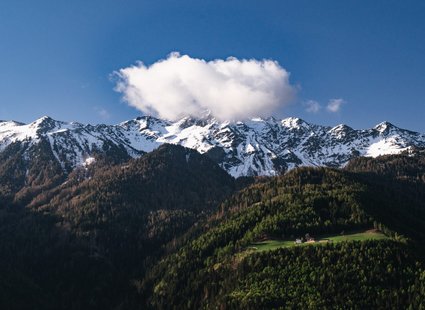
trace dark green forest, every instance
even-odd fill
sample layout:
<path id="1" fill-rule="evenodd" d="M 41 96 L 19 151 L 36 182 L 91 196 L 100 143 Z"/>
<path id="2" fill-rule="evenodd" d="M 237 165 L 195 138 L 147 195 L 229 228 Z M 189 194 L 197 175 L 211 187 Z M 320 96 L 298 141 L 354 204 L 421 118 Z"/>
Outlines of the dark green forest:
<path id="1" fill-rule="evenodd" d="M 284 175 L 249 187 L 236 194 L 221 205 L 219 210 L 205 225 L 205 229 L 175 253 L 163 258 L 140 284 L 140 292 L 145 294 L 152 308 L 167 308 L 171 305 L 176 308 L 300 308 L 394 308 L 418 308 L 424 299 L 423 230 L 424 187 L 414 187 L 421 191 L 411 198 L 411 192 L 404 193 L 405 184 L 393 179 L 377 186 L 378 180 L 369 183 L 363 182 L 363 176 L 346 171 L 324 168 L 299 168 Z M 388 240 L 376 241 L 358 241 L 285 248 L 263 252 L 250 251 L 250 244 L 265 239 L 293 239 L 308 233 L 314 235 L 337 234 L 375 227 L 389 236 Z M 387 187 L 389 183 L 393 184 L 392 188 Z"/>
<path id="2" fill-rule="evenodd" d="M 138 159 L 128 159 L 112 147 L 106 152 L 98 152 L 96 165 L 71 171 L 57 165 L 50 149 L 40 143 L 38 160 L 30 165 L 18 155 L 23 145 L 13 144 L 0 154 L 0 309 L 272 309 L 422 309 L 425 305 L 425 154 L 421 149 L 404 154 L 370 158 L 355 158 L 343 169 L 319 168 L 298 168 L 274 178 L 246 178 L 235 180 L 206 156 L 180 146 L 164 145 Z M 385 239 L 316 243 L 310 245 L 281 247 L 273 250 L 257 251 L 253 245 L 269 240 L 291 241 L 307 234 L 317 237 L 333 235 L 338 236 L 371 230 L 385 234 Z"/>
<path id="3" fill-rule="evenodd" d="M 22 181 L 5 168 L 0 175 L 9 182 L 3 182 L 8 189 L 2 197 L 2 205 L 0 211 L 0 263 L 0 308 L 35 309 L 38 304 L 40 309 L 94 309 L 143 307 L 133 283 L 133 278 L 143 276 L 145 271 L 159 256 L 167 251 L 167 244 L 176 244 L 178 237 L 208 214 L 226 197 L 234 192 L 239 185 L 236 181 L 209 159 L 192 150 L 170 145 L 165 145 L 139 159 L 127 161 L 122 164 L 112 164 L 107 160 L 99 160 L 95 168 L 75 170 L 66 179 L 62 171 L 58 176 L 61 180 L 52 186 L 52 179 L 47 176 L 40 186 Z M 48 163 L 39 166 L 38 178 L 44 177 L 52 166 Z M 20 198 L 28 196 L 29 191 L 34 194 L 30 201 Z"/>

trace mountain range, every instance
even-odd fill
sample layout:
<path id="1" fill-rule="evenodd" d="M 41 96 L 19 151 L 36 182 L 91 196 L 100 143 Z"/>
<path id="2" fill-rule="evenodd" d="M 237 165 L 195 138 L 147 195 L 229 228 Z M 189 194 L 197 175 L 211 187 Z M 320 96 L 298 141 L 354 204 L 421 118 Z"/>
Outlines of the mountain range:
<path id="1" fill-rule="evenodd" d="M 0 153 L 12 146 L 18 144 L 25 163 L 33 160 L 33 149 L 42 142 L 46 143 L 50 146 L 52 158 L 59 163 L 63 171 L 68 173 L 77 167 L 86 167 L 94 162 L 100 154 L 119 157 L 136 158 L 157 148 L 164 143 L 181 145 L 207 155 L 234 177 L 263 175 L 272 176 L 299 166 L 316 166 L 343 167 L 350 159 L 360 156 L 375 157 L 380 155 L 395 154 L 412 148 L 425 146 L 425 134 L 399 128 L 388 122 L 383 122 L 370 129 L 356 130 L 343 124 L 334 127 L 315 125 L 293 117 L 278 120 L 274 118 L 263 119 L 257 118 L 242 122 L 219 121 L 210 116 L 199 119 L 188 117 L 175 121 L 168 121 L 149 116 L 144 116 L 115 125 L 87 125 L 75 122 L 61 122 L 46 116 L 28 124 L 12 121 L 0 121 Z"/>
<path id="2" fill-rule="evenodd" d="M 0 292 L 0 309 L 268 309 L 285 308 L 422 309 L 425 296 L 425 233 L 425 160 L 424 135 L 383 123 L 366 130 L 355 130 L 343 125 L 334 128 L 309 124 L 299 119 L 255 119 L 243 122 L 220 122 L 210 116 L 200 119 L 186 118 L 173 122 L 150 117 L 142 117 L 115 125 L 89 125 L 62 122 L 45 117 L 28 124 L 9 121 L 0 123 L 0 254 Z M 271 177 L 240 177 L 252 175 L 267 175 Z"/>

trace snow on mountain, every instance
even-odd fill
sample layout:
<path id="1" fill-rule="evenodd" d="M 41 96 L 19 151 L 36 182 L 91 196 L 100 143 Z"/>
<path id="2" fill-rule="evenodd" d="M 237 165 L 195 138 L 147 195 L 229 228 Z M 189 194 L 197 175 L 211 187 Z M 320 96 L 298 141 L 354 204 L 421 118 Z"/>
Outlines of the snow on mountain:
<path id="1" fill-rule="evenodd" d="M 113 148 L 121 151 L 132 157 L 137 157 L 156 148 L 163 143 L 178 144 L 205 153 L 233 176 L 262 175 L 275 175 L 298 166 L 328 166 L 337 167 L 342 166 L 350 159 L 357 156 L 375 156 L 399 153 L 414 146 L 425 147 L 425 135 L 399 128 L 388 122 L 381 123 L 371 129 L 355 130 L 343 124 L 333 127 L 314 125 L 293 117 L 281 120 L 256 118 L 243 122 L 220 122 L 209 115 L 202 119 L 187 117 L 175 122 L 167 121 L 148 116 L 141 117 L 115 125 L 85 125 L 78 123 L 68 123 L 57 121 L 45 116 L 29 124 L 10 121 L 0 121 L 0 152 L 12 143 L 20 142 L 28 149 L 42 141 L 48 141 L 54 156 L 65 170 L 69 171 L 76 167 L 84 167 L 94 162 L 96 153 L 101 153 Z"/>

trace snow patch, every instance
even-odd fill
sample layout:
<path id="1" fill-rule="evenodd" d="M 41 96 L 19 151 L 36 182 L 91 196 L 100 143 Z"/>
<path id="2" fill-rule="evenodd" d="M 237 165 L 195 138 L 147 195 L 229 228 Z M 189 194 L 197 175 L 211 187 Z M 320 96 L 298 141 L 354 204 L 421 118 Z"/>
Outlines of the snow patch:
<path id="1" fill-rule="evenodd" d="M 390 139 L 385 139 L 372 144 L 366 149 L 365 156 L 373 157 L 377 157 L 383 155 L 387 155 L 398 154 L 404 151 L 409 149 L 409 147 L 405 147 L 401 146 L 393 140 L 395 139 L 393 138 L 388 138 Z"/>
<path id="2" fill-rule="evenodd" d="M 96 161 L 97 160 L 93 157 L 89 157 L 85 159 L 83 166 L 86 167 L 87 167 L 95 163 Z"/>

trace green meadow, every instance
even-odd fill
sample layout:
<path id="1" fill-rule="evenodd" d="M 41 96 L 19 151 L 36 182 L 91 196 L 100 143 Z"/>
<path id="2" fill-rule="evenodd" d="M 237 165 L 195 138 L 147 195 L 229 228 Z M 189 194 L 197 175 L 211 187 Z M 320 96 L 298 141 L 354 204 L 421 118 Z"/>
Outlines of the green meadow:
<path id="1" fill-rule="evenodd" d="M 265 251 L 272 250 L 284 247 L 302 246 L 317 245 L 328 243 L 336 242 L 353 241 L 376 240 L 388 239 L 389 237 L 378 231 L 374 230 L 368 230 L 368 231 L 357 233 L 350 233 L 342 235 L 329 235 L 317 237 L 314 242 L 305 242 L 301 244 L 296 244 L 294 240 L 268 240 L 251 244 L 250 249 L 258 251 Z"/>

